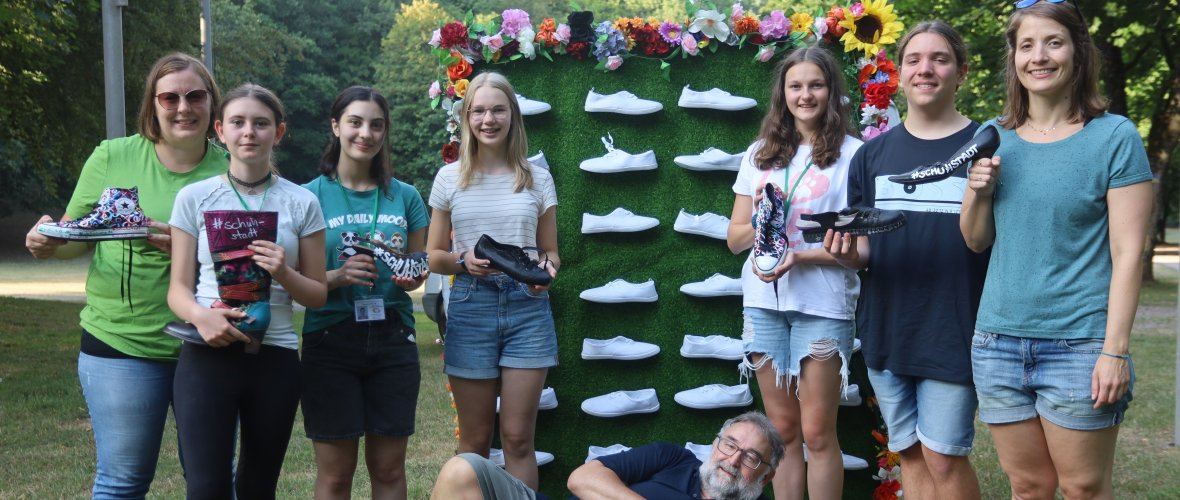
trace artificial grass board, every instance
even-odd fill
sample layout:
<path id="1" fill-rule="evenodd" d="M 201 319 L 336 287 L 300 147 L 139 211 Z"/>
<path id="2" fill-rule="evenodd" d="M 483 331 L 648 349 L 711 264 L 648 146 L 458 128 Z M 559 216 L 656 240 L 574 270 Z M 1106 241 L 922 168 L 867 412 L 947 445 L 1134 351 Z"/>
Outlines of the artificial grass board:
<path id="1" fill-rule="evenodd" d="M 552 104 L 551 112 L 525 117 L 531 154 L 542 149 L 554 175 L 558 197 L 558 230 L 562 269 L 550 293 L 557 329 L 560 365 L 550 370 L 547 385 L 555 387 L 560 403 L 556 410 L 539 412 L 536 449 L 553 453 L 556 461 L 541 468 L 542 492 L 566 494 L 565 479 L 585 458 L 588 446 L 621 443 L 632 447 L 655 441 L 710 443 L 723 421 L 748 408 L 703 411 L 684 408 L 673 401 L 674 393 L 712 383 L 741 384 L 736 362 L 682 358 L 678 352 L 685 334 L 741 336 L 741 297 L 700 299 L 681 294 L 678 287 L 719 273 L 739 278 L 747 254 L 731 255 L 724 241 L 674 232 L 673 223 L 681 208 L 695 215 L 710 211 L 728 217 L 733 209 L 735 172 L 694 172 L 673 164 L 674 156 L 697 154 L 712 146 L 730 153 L 742 153 L 755 138 L 768 105 L 774 63 L 754 62 L 755 50 L 723 46 L 704 57 L 674 60 L 669 81 L 660 76 L 660 61 L 631 58 L 615 72 L 594 71 L 594 63 L 565 56 L 481 67 L 507 75 L 520 95 Z M 580 410 L 582 400 L 618 390 L 634 390 L 654 386 L 662 407 L 658 413 L 611 418 L 592 417 Z M 580 161 L 607 153 L 599 137 L 612 134 L 615 147 L 634 155 L 653 148 L 660 166 L 656 170 L 618 174 L 596 174 L 579 170 Z M 637 361 L 585 361 L 579 357 L 583 338 L 608 339 L 620 335 L 661 346 L 658 357 Z M 839 436 L 844 451 L 875 463 L 873 440 L 874 417 L 863 406 L 839 410 Z M 580 300 L 578 293 L 619 278 L 635 283 L 654 278 L 660 298 L 656 303 L 600 304 Z M 618 207 L 661 220 L 659 227 L 643 232 L 582 235 L 580 231 L 583 213 L 606 214 Z M 641 116 L 584 112 L 584 102 L 590 88 L 603 95 L 623 90 L 664 105 L 663 111 Z M 685 84 L 697 92 L 718 88 L 759 101 L 756 108 L 736 112 L 679 108 L 676 103 Z M 845 497 L 861 498 L 872 494 L 874 466 L 870 470 L 846 473 Z M 850 383 L 859 383 L 867 397 L 869 388 L 862 356 L 853 356 Z M 752 390 L 757 394 L 756 380 L 750 380 Z"/>

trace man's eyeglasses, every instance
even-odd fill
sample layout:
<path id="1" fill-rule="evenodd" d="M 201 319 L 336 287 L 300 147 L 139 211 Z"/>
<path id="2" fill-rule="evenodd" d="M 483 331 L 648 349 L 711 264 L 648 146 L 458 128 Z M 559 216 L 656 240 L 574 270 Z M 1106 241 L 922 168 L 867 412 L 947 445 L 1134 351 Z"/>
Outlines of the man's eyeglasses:
<path id="1" fill-rule="evenodd" d="M 505 107 L 496 107 L 492 108 L 475 108 L 468 110 L 468 114 L 471 119 L 483 119 L 489 112 L 496 120 L 501 120 L 507 117 L 509 109 Z"/>
<path id="2" fill-rule="evenodd" d="M 202 89 L 192 90 L 182 95 L 175 92 L 162 92 L 156 95 L 157 100 L 160 106 L 167 110 L 173 110 L 177 109 L 182 98 L 191 106 L 195 107 L 203 105 L 207 100 L 209 96 L 209 91 Z"/>
<path id="3" fill-rule="evenodd" d="M 1018 0 L 1014 2 L 1015 9 L 1024 9 L 1042 1 L 1049 3 L 1058 4 L 1063 3 L 1067 0 Z M 1075 0 L 1069 0 L 1082 21 L 1084 22 L 1085 18 Z"/>
<path id="4" fill-rule="evenodd" d="M 740 463 L 744 466 L 752 470 L 758 469 L 763 462 L 761 455 L 755 451 L 743 449 L 735 442 L 718 434 L 716 437 L 716 448 L 724 455 L 728 457 L 740 452 L 741 454 Z"/>

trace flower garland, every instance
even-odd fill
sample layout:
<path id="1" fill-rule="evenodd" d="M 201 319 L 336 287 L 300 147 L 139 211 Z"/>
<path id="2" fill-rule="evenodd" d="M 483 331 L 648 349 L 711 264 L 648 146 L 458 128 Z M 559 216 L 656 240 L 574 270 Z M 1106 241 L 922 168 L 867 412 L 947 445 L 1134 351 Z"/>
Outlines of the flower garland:
<path id="1" fill-rule="evenodd" d="M 897 500 L 903 496 L 900 479 L 901 478 L 900 455 L 888 449 L 888 432 L 879 408 L 878 402 L 875 396 L 871 396 L 866 401 L 867 406 L 876 418 L 877 428 L 871 432 L 878 450 L 877 457 L 878 472 L 871 477 L 881 483 L 873 490 L 872 500 Z"/>
<path id="2" fill-rule="evenodd" d="M 760 17 L 746 11 L 740 2 L 733 4 L 727 17 L 709 0 L 688 0 L 686 18 L 679 20 L 624 18 L 595 22 L 591 11 L 571 12 L 563 24 L 546 17 L 535 28 L 527 11 L 510 8 L 486 23 L 476 23 L 470 11 L 463 20 L 439 24 L 428 42 L 439 63 L 440 76 L 428 86 L 431 107 L 446 109 L 449 140 L 440 153 L 445 164 L 458 160 L 459 122 L 456 105 L 465 95 L 475 64 L 501 64 L 522 59 L 534 60 L 539 56 L 552 61 L 555 56 L 568 56 L 578 60 L 595 59 L 598 70 L 615 71 L 631 58 L 659 59 L 662 74 L 667 79 L 674 60 L 714 53 L 721 44 L 742 48 L 748 44 L 757 47 L 754 60 L 765 64 L 784 51 L 808 45 L 829 46 L 842 61 L 852 100 L 857 103 L 864 140 L 871 140 L 899 121 L 893 102 L 899 77 L 894 63 L 886 56 L 885 47 L 895 43 L 903 28 L 888 0 L 867 0 L 812 13 L 795 12 L 789 16 L 779 9 Z"/>

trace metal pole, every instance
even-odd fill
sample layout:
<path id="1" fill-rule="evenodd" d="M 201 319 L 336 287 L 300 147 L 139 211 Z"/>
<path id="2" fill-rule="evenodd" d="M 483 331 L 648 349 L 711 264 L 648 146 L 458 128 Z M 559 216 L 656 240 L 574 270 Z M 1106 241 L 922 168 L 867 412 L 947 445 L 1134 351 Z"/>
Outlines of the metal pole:
<path id="1" fill-rule="evenodd" d="M 1177 343 L 1176 358 L 1175 362 L 1176 366 L 1176 385 L 1174 395 L 1175 412 L 1174 413 L 1174 434 L 1173 447 L 1180 447 L 1180 300 L 1178 300 L 1177 313 Z M 1178 279 L 1178 297 L 1180 297 L 1180 279 Z"/>
<path id="2" fill-rule="evenodd" d="M 105 103 L 107 138 L 117 138 L 126 136 L 126 115 L 124 81 L 123 43 L 122 36 L 122 8 L 128 6 L 128 0 L 102 0 L 102 18 L 104 65 Z"/>
<path id="3" fill-rule="evenodd" d="M 214 71 L 213 50 L 212 33 L 211 0 L 202 0 L 201 37 L 202 45 L 203 61 L 211 75 Z"/>

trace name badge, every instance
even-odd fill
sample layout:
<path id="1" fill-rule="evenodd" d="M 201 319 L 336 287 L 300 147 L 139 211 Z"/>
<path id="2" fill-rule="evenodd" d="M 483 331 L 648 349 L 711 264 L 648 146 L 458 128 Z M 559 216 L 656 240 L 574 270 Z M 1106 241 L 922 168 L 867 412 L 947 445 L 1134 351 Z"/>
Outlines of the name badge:
<path id="1" fill-rule="evenodd" d="M 380 321 L 385 319 L 384 299 L 378 295 L 374 297 L 363 297 L 354 301 L 355 311 L 355 320 L 359 322 Z"/>

